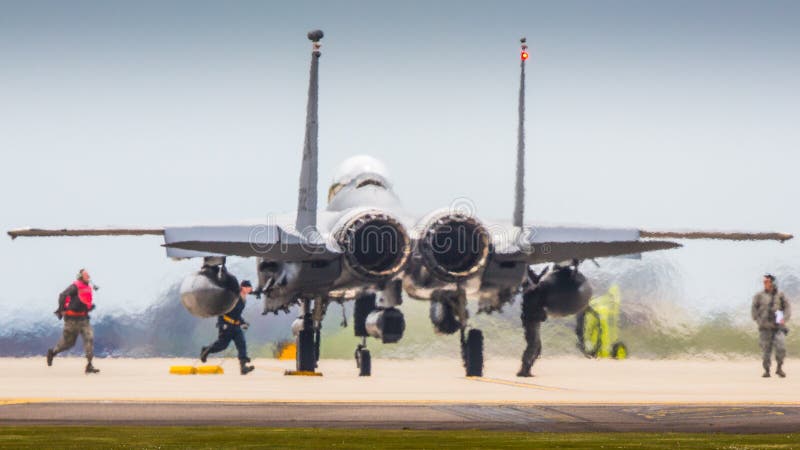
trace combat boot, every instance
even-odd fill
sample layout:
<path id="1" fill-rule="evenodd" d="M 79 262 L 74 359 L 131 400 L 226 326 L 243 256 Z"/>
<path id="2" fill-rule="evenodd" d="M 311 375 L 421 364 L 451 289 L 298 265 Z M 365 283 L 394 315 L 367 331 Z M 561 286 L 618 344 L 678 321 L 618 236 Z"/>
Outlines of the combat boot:
<path id="1" fill-rule="evenodd" d="M 782 378 L 785 378 L 786 376 L 785 372 L 783 372 L 782 368 L 782 364 L 780 364 L 777 366 L 776 375 L 777 375 Z"/>
<path id="2" fill-rule="evenodd" d="M 201 352 L 200 357 L 201 362 L 206 363 L 208 355 L 209 355 L 209 349 L 211 348 L 205 346 L 201 348 Z"/>
<path id="3" fill-rule="evenodd" d="M 242 360 L 240 361 L 241 375 L 246 375 L 250 372 L 254 370 L 254 366 L 250 365 L 247 365 L 248 360 Z"/>
<path id="4" fill-rule="evenodd" d="M 531 372 L 531 366 L 526 364 L 523 364 L 520 369 L 516 375 L 518 377 L 533 377 L 533 375 Z"/>
<path id="5" fill-rule="evenodd" d="M 52 366 L 52 364 L 55 354 L 53 350 L 54 349 L 48 349 L 47 354 L 47 358 L 46 356 L 47 362 L 47 366 Z"/>
<path id="6" fill-rule="evenodd" d="M 762 375 L 763 378 L 767 378 L 771 377 L 769 369 L 765 369 L 764 373 Z"/>
<path id="7" fill-rule="evenodd" d="M 100 370 L 94 367 L 90 361 L 85 368 L 85 373 L 88 374 L 95 374 L 100 372 Z"/>

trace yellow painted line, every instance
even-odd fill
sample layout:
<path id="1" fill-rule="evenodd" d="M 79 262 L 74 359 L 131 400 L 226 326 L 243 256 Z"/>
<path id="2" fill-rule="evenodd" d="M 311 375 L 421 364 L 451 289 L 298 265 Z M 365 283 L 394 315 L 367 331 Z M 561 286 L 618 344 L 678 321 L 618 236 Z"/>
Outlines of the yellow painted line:
<path id="1" fill-rule="evenodd" d="M 39 403 L 56 402 L 60 401 L 60 399 L 50 398 L 20 398 L 16 399 L 0 399 L 0 406 L 14 405 L 21 404 Z"/>
<path id="2" fill-rule="evenodd" d="M 530 383 L 524 383 L 492 378 L 482 377 L 465 377 L 469 380 L 498 384 L 539 390 L 552 391 L 565 391 L 566 389 L 561 388 L 538 385 Z"/>

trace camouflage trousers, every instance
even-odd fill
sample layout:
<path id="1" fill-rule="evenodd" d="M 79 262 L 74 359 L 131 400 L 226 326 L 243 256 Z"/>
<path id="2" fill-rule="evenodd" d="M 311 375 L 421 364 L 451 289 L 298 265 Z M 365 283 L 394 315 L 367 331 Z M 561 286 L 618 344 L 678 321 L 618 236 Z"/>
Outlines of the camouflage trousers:
<path id="1" fill-rule="evenodd" d="M 762 360 L 764 370 L 770 370 L 771 360 L 771 356 L 774 348 L 775 358 L 778 366 L 782 365 L 786 354 L 785 339 L 785 334 L 782 330 L 760 329 L 759 332 L 759 342 L 762 352 Z"/>
<path id="2" fill-rule="evenodd" d="M 542 346 L 540 332 L 541 322 L 537 321 L 530 321 L 523 324 L 526 343 L 527 344 L 522 356 L 522 368 L 528 370 L 532 367 L 541 354 Z"/>
<path id="3" fill-rule="evenodd" d="M 64 318 L 64 327 L 62 336 L 53 351 L 54 355 L 72 348 L 75 344 L 79 334 L 82 339 L 86 358 L 91 362 L 93 355 L 93 331 L 88 318 Z"/>

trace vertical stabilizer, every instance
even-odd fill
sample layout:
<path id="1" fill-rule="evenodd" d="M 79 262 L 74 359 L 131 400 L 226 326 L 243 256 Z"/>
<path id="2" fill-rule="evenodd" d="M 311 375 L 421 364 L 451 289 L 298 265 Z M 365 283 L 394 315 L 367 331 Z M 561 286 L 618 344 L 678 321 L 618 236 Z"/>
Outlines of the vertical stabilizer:
<path id="1" fill-rule="evenodd" d="M 316 231 L 317 207 L 318 161 L 318 69 L 320 54 L 320 41 L 324 35 L 321 30 L 315 30 L 308 33 L 308 37 L 313 43 L 310 71 L 305 137 L 300 177 L 296 225 L 297 230 L 304 234 Z"/>
<path id="2" fill-rule="evenodd" d="M 518 227 L 523 227 L 525 187 L 524 185 L 525 165 L 525 130 L 524 126 L 525 106 L 525 65 L 528 58 L 527 46 L 525 37 L 520 39 L 521 45 L 520 80 L 519 94 L 518 113 L 517 155 L 516 168 L 515 203 L 513 218 L 513 226 Z"/>

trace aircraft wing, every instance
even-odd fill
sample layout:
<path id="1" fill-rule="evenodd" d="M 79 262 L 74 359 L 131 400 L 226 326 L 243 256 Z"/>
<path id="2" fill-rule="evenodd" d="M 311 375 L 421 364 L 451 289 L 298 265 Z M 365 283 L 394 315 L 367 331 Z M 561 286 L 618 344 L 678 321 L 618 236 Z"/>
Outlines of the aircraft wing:
<path id="1" fill-rule="evenodd" d="M 155 235 L 160 236 L 164 234 L 164 228 L 135 228 L 127 227 L 123 228 L 107 227 L 99 228 L 66 228 L 54 229 L 32 228 L 25 228 L 12 230 L 7 233 L 13 240 L 19 237 L 46 237 L 69 236 L 132 236 Z"/>
<path id="2" fill-rule="evenodd" d="M 18 237 L 90 236 L 131 236 L 158 235 L 163 236 L 168 257 L 176 259 L 211 256 L 227 256 L 260 257 L 274 261 L 296 261 L 334 258 L 341 253 L 337 246 L 327 241 L 321 236 L 304 236 L 290 227 L 274 224 L 250 224 L 240 225 L 181 226 L 158 228 L 107 227 L 101 228 L 61 228 L 57 229 L 27 228 L 8 231 L 13 240 Z"/>
<path id="3" fill-rule="evenodd" d="M 523 228 L 522 233 L 517 233 L 511 243 L 502 241 L 505 236 L 493 236 L 496 252 L 495 257 L 499 260 L 522 260 L 530 264 L 567 261 L 574 259 L 587 259 L 638 254 L 650 251 L 663 250 L 681 247 L 680 243 L 653 238 L 743 240 L 774 240 L 782 242 L 793 238 L 791 234 L 767 232 L 757 232 L 661 231 L 650 231 L 631 228 L 610 228 L 567 226 L 531 226 Z"/>

